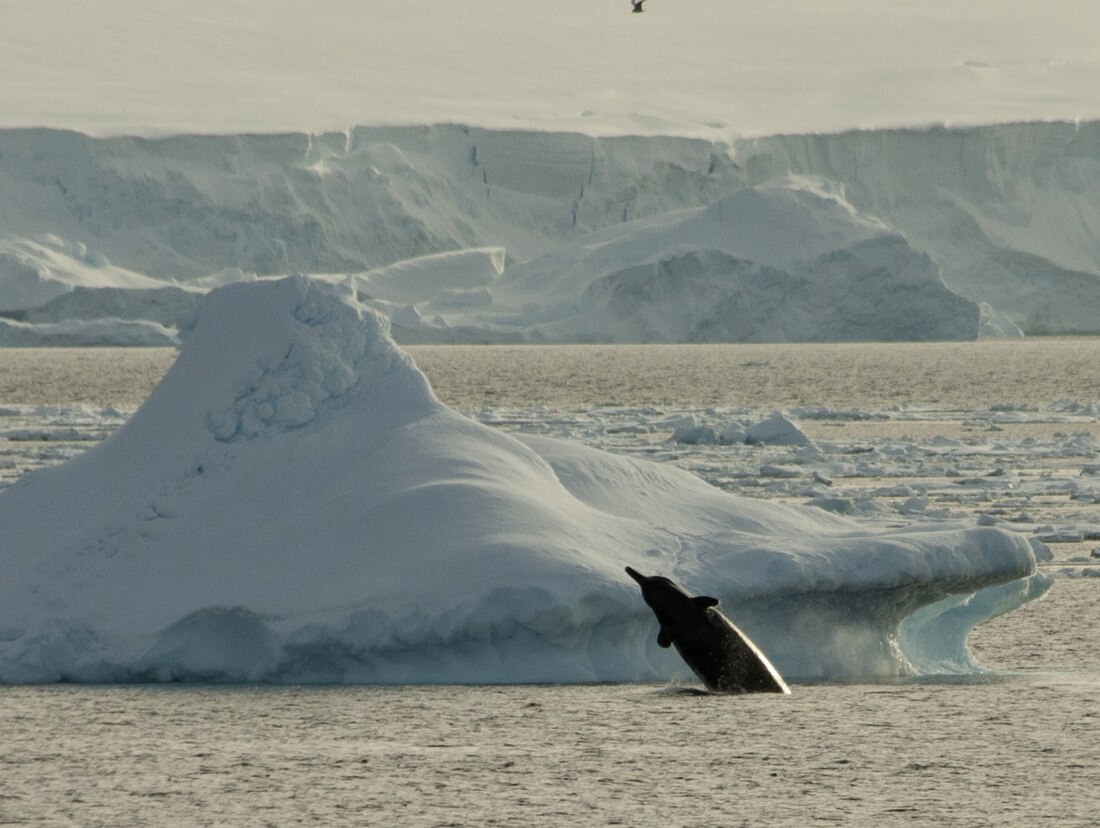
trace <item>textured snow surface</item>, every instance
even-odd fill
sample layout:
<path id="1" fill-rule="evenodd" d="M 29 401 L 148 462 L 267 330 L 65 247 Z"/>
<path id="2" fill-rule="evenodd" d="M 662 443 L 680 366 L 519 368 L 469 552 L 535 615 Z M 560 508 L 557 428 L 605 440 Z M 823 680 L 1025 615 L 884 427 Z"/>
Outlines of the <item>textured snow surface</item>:
<path id="1" fill-rule="evenodd" d="M 755 501 L 726 494 L 682 470 L 536 435 L 513 437 L 466 418 L 438 402 L 424 377 L 389 337 L 384 319 L 360 305 L 343 288 L 295 277 L 230 285 L 211 292 L 189 321 L 179 359 L 143 406 L 114 435 L 66 463 L 26 475 L 0 493 L 0 679 L 8 682 L 173 680 L 352 682 L 480 682 L 642 680 L 681 674 L 684 668 L 656 646 L 653 619 L 622 570 L 628 564 L 674 577 L 690 590 L 714 593 L 786 676 L 850 678 L 973 668 L 964 641 L 969 625 L 1043 592 L 1047 580 L 1034 574 L 1035 556 L 1026 538 L 997 528 L 927 523 L 878 531 L 821 510 Z M 905 618 L 920 609 L 919 625 L 902 626 Z"/>

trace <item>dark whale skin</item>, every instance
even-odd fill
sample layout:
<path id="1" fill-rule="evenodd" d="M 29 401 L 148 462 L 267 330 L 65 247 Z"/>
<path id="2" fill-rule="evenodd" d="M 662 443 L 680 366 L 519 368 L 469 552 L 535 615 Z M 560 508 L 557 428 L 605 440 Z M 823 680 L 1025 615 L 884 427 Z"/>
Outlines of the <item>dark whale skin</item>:
<path id="1" fill-rule="evenodd" d="M 791 691 L 778 672 L 762 652 L 748 637 L 717 609 L 718 600 L 708 596 L 692 596 L 669 579 L 661 576 L 646 577 L 628 566 L 625 571 L 641 586 L 643 598 L 654 612 L 660 625 L 658 644 L 663 647 L 675 646 L 682 658 L 710 691 L 724 693 L 752 693 L 765 692 L 786 694 Z"/>

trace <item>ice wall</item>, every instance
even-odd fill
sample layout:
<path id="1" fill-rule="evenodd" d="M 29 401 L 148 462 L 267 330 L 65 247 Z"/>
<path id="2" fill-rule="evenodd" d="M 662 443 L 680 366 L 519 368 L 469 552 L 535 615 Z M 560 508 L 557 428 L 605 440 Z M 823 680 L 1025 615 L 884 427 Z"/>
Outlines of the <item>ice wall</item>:
<path id="1" fill-rule="evenodd" d="M 88 239 L 113 262 L 162 278 L 190 279 L 230 267 L 260 273 L 364 271 L 421 255 L 468 247 L 503 246 L 514 260 L 525 260 L 553 249 L 561 240 L 596 228 L 681 207 L 699 206 L 742 182 L 724 158 L 725 148 L 685 139 L 595 139 L 577 134 L 491 131 L 452 125 L 392 128 L 356 128 L 345 133 L 94 139 L 74 133 L 45 130 L 0 130 L 0 236 L 31 238 L 48 231 L 70 240 Z"/>
<path id="2" fill-rule="evenodd" d="M 811 174 L 838 183 L 853 206 L 884 221 L 934 258 L 948 287 L 974 301 L 987 304 L 1030 334 L 1100 333 L 1100 123 L 1019 123 L 963 129 L 857 131 L 830 135 L 779 136 L 740 143 L 735 152 L 749 182 L 767 181 L 786 173 Z"/>
<path id="3" fill-rule="evenodd" d="M 821 510 L 734 497 L 679 469 L 543 437 L 517 439 L 459 415 L 441 404 L 408 356 L 394 345 L 380 316 L 360 305 L 343 288 L 294 277 L 229 285 L 211 292 L 191 318 L 178 360 L 141 408 L 110 438 L 62 465 L 27 474 L 0 495 L 0 682 L 109 681 L 484 682 L 654 680 L 683 673 L 682 665 L 656 646 L 653 618 L 622 569 L 627 565 L 673 576 L 691 590 L 715 593 L 789 678 L 866 678 L 941 669 L 922 655 L 949 652 L 965 663 L 967 626 L 1006 606 L 976 600 L 964 619 L 941 602 L 1010 582 L 1036 585 L 1015 593 L 1018 603 L 1043 589 L 1029 542 L 997 528 L 931 524 L 879 532 Z M 934 609 L 904 638 L 901 625 L 913 612 L 937 603 L 954 612 L 952 624 L 936 625 Z"/>
<path id="4" fill-rule="evenodd" d="M 486 245 L 505 248 L 512 264 L 550 253 L 603 228 L 713 203 L 742 187 L 807 175 L 835 189 L 856 209 L 881 221 L 935 261 L 948 288 L 977 303 L 986 303 L 1004 331 L 1016 324 L 1029 333 L 1097 332 L 1100 315 L 1100 123 L 1030 123 L 959 129 L 872 130 L 822 135 L 788 135 L 724 143 L 670 137 L 590 137 L 571 133 L 494 131 L 451 125 L 358 129 L 320 134 L 93 139 L 76 133 L 45 130 L 0 130 L 0 237 L 21 244 L 49 233 L 97 252 L 113 264 L 154 278 L 188 280 L 229 269 L 261 274 L 363 272 L 417 256 Z M 0 307 L 28 285 L 26 266 L 18 273 L 0 260 Z M 69 288 L 49 279 L 35 289 L 48 298 Z"/>

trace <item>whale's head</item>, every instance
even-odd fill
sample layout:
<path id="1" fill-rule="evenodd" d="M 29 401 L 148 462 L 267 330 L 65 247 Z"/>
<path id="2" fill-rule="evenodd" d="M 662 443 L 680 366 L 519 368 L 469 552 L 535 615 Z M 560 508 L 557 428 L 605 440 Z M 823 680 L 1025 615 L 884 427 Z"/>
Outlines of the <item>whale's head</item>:
<path id="1" fill-rule="evenodd" d="M 672 616 L 690 612 L 696 613 L 718 604 L 717 599 L 692 596 L 669 578 L 661 576 L 646 576 L 627 566 L 626 573 L 639 584 L 645 601 L 663 622 Z"/>

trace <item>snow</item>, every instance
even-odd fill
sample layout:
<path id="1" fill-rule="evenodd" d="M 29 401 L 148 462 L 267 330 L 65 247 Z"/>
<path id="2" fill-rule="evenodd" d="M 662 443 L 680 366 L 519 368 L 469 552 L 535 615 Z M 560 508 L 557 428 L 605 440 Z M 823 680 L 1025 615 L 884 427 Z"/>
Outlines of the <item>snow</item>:
<path id="1" fill-rule="evenodd" d="M 615 341 L 921 339 L 1096 332 L 1100 310 L 1097 189 L 1100 64 L 1093 39 L 1100 10 L 1083 0 L 1031 4 L 806 0 L 797 5 L 701 0 L 662 0 L 633 15 L 624 2 L 474 0 L 457 4 L 410 0 L 325 0 L 310 6 L 275 0 L 258 15 L 253 3 L 196 0 L 180 10 L 165 3 L 42 1 L 4 14 L 9 43 L 0 58 L 0 314 L 39 308 L 74 287 L 162 287 L 179 279 L 204 290 L 238 275 L 358 274 L 433 254 L 490 249 L 506 251 L 509 266 L 556 255 L 574 258 L 587 233 L 730 202 L 738 190 L 800 180 L 804 191 L 829 190 L 854 224 L 879 222 L 876 244 L 830 246 L 844 261 L 808 255 L 780 266 L 771 254 L 805 247 L 794 235 L 806 227 L 787 213 L 793 227 L 741 220 L 735 252 L 683 238 L 594 274 L 585 301 L 616 306 L 612 320 L 598 307 L 569 319 L 543 301 L 539 320 L 519 308 L 505 329 L 498 324 L 492 274 L 472 285 L 455 285 L 450 260 L 421 272 L 374 273 L 376 301 L 404 342 L 575 340 Z M 174 320 L 141 312 L 150 302 L 135 295 L 130 313 L 111 314 L 86 302 L 37 323 L 95 330 L 4 328 L 4 344 L 100 342 L 161 342 L 162 331 L 137 330 L 133 322 L 154 322 L 173 334 Z M 815 287 L 848 293 L 825 306 L 851 306 L 840 319 L 790 306 L 776 296 L 801 285 L 802 268 L 811 268 Z M 876 297 L 912 304 L 912 327 L 898 332 L 898 313 L 877 313 Z M 744 289 L 749 307 L 715 322 L 706 315 Z M 850 290 L 860 275 L 883 274 L 878 291 Z M 695 289 L 711 299 L 699 308 L 684 300 Z M 811 288 L 798 298 L 814 309 L 821 303 Z M 943 295 L 939 282 L 981 310 Z M 670 293 L 639 304 L 635 293 Z M 643 245 L 642 226 L 623 243 Z"/>
<path id="2" fill-rule="evenodd" d="M 819 509 L 764 502 L 727 494 L 684 470 L 536 434 L 508 435 L 441 405 L 421 372 L 388 336 L 386 320 L 354 299 L 349 286 L 293 277 L 232 284 L 210 292 L 187 323 L 179 358 L 143 406 L 109 438 L 65 463 L 25 475 L 0 493 L 0 546 L 6 577 L 0 588 L 0 680 L 9 682 L 179 680 L 339 682 L 486 682 L 648 680 L 683 674 L 684 667 L 656 646 L 652 617 L 622 569 L 632 563 L 667 574 L 694 592 L 713 594 L 787 677 L 858 678 L 974 668 L 964 641 L 971 624 L 1042 593 L 1050 580 L 1035 573 L 1035 556 L 1026 537 L 995 527 L 928 521 L 905 527 L 871 527 Z"/>
<path id="3" fill-rule="evenodd" d="M 177 343 L 175 328 L 179 315 L 196 306 L 202 292 L 169 284 L 161 280 L 112 265 L 104 255 L 80 242 L 71 243 L 50 233 L 34 239 L 0 239 L 0 346 L 32 346 L 53 345 L 76 346 L 111 345 L 165 346 Z"/>
<path id="4" fill-rule="evenodd" d="M 0 314 L 30 324 L 96 325 L 82 334 L 6 326 L 5 344 L 96 342 L 117 330 L 118 343 L 160 342 L 163 334 L 110 320 L 154 323 L 173 335 L 174 323 L 135 294 L 131 311 L 113 313 L 81 301 L 37 322 L 10 316 L 43 306 L 75 287 L 210 288 L 233 278 L 304 273 L 358 278 L 371 271 L 376 302 L 404 342 L 516 341 L 534 338 L 591 340 L 961 338 L 1097 332 L 1100 315 L 1098 140 L 1100 65 L 1092 38 L 1100 9 L 1082 0 L 1032 4 L 802 0 L 794 6 L 717 0 L 657 0 L 640 16 L 624 2 L 471 0 L 456 5 L 416 0 L 326 0 L 312 5 L 195 0 L 184 9 L 135 8 L 122 1 L 47 0 L 6 10 L 0 86 Z M 517 305 L 506 328 L 489 318 L 501 303 L 492 284 L 546 256 L 573 257 L 600 232 L 688 209 L 734 206 L 736 192 L 792 182 L 834 198 L 854 225 L 877 221 L 882 232 L 868 248 L 852 243 L 829 247 L 842 258 L 773 261 L 805 229 L 794 215 L 762 212 L 793 226 L 743 222 L 735 251 L 682 239 L 616 270 L 593 271 L 585 301 L 618 306 L 610 320 L 598 307 L 571 320 L 539 298 L 539 320 Z M 779 299 L 808 269 L 830 308 L 851 307 L 840 319 L 809 319 Z M 384 277 L 378 269 L 435 254 L 488 249 L 507 251 L 505 271 L 472 273 L 461 259 L 415 264 Z M 766 320 L 751 331 L 737 314 L 706 318 L 752 280 L 747 316 Z M 878 314 L 874 299 L 883 294 L 914 312 Z M 881 290 L 866 295 L 851 285 L 861 275 Z M 636 293 L 669 293 L 639 306 Z M 653 228 L 628 228 L 631 244 Z M 68 250 L 41 248 L 47 234 Z M 913 318 L 912 329 L 896 332 L 898 318 Z M 942 295 L 944 287 L 979 309 Z M 691 303 L 698 289 L 712 302 Z"/>
<path id="5" fill-rule="evenodd" d="M 897 412 L 778 411 L 593 414 L 598 440 L 636 440 L 636 451 L 685 455 L 724 489 L 757 487 L 817 509 L 745 500 L 681 471 L 534 434 L 509 436 L 443 407 L 388 330 L 404 342 L 916 340 L 1100 332 L 1100 97 L 1100 64 L 1093 39 L 1100 10 L 1079 0 L 1026 5 L 806 0 L 797 4 L 732 4 L 725 0 L 650 0 L 643 16 L 617 3 L 393 0 L 252 3 L 198 0 L 178 8 L 48 0 L 6 10 L 0 86 L 0 346 L 184 343 L 178 362 L 146 404 L 107 441 L 97 440 L 117 412 L 8 429 L 7 443 L 38 444 L 35 464 L 70 459 L 0 490 L 0 680 L 569 681 L 667 677 L 681 668 L 654 647 L 651 624 L 621 572 L 640 558 L 694 590 L 715 593 L 788 676 L 842 678 L 975 669 L 964 644 L 970 625 L 1039 595 L 1050 582 L 1033 568 L 1056 545 L 1092 537 L 1081 520 L 1037 524 L 1023 508 L 1034 493 L 1093 503 L 1095 438 L 1086 432 L 1012 446 L 990 437 L 866 448 L 807 437 L 799 419 L 890 420 Z M 1018 471 L 967 474 L 973 458 L 998 462 L 1023 452 L 1082 467 L 1035 483 Z M 989 410 L 985 422 L 1095 422 L 1094 402 L 1063 408 Z M 960 518 L 954 503 L 980 503 L 1017 485 L 1022 512 Z M 743 452 L 747 472 L 708 472 L 707 451 Z M 890 481 L 905 466 L 945 478 L 931 488 Z"/>
<path id="6" fill-rule="evenodd" d="M 745 442 L 781 445 L 812 446 L 812 442 L 806 435 L 802 429 L 781 411 L 775 411 L 765 420 L 749 427 L 745 432 Z"/>
<path id="7" fill-rule="evenodd" d="M 127 320 L 110 317 L 85 320 L 64 320 L 54 323 L 27 323 L 0 318 L 0 346 L 25 347 L 57 346 L 76 347 L 99 346 L 170 346 L 178 342 L 175 332 L 159 324 L 142 320 Z"/>
<path id="8" fill-rule="evenodd" d="M 447 295 L 459 291 L 482 288 L 499 278 L 505 267 L 505 249 L 499 248 L 468 249 L 420 257 L 359 274 L 355 278 L 355 288 L 360 294 L 390 302 L 413 302 L 426 299 L 433 301 L 432 291 L 439 291 Z"/>
<path id="9" fill-rule="evenodd" d="M 77 287 L 87 289 L 154 290 L 166 287 L 162 281 L 111 265 L 102 254 L 88 249 L 83 243 L 69 243 L 51 234 L 35 239 L 0 239 L 0 311 L 22 311 L 43 306 Z"/>
<path id="10" fill-rule="evenodd" d="M 664 425 L 673 429 L 671 441 L 680 444 L 700 445 L 717 444 L 761 444 L 790 446 L 815 447 L 813 442 L 797 424 L 781 411 L 773 411 L 768 417 L 757 422 L 749 422 L 742 418 L 713 425 L 701 422 L 695 415 L 678 418 Z"/>
<path id="11" fill-rule="evenodd" d="M 971 130 L 888 131 L 831 135 L 778 136 L 744 145 L 744 153 L 760 165 L 756 174 L 764 178 L 793 173 L 821 177 L 842 188 L 851 205 L 903 233 L 913 246 L 928 253 L 940 266 L 943 280 L 954 292 L 988 306 L 989 328 L 1011 335 L 1014 327 L 1028 334 L 1095 333 L 1095 310 L 1100 299 L 1100 253 L 1095 240 L 1100 217 L 1097 182 L 1100 127 L 1095 123 L 1031 123 L 995 125 Z"/>
<path id="12" fill-rule="evenodd" d="M 0 131 L 0 313 L 21 322 L 32 309 L 41 322 L 129 319 L 175 328 L 166 308 L 225 282 L 299 272 L 352 282 L 391 319 L 402 342 L 777 340 L 916 339 L 1096 332 L 1100 311 L 1100 202 L 1090 182 L 1100 177 L 1099 124 L 1034 123 L 973 128 L 776 136 L 717 143 L 668 136 L 594 138 L 571 133 L 494 132 L 465 126 L 363 127 L 335 133 L 103 139 L 45 130 Z M 78 301 L 62 295 L 80 287 L 98 291 Z M 153 289 L 173 287 L 174 299 L 155 300 Z"/>
<path id="13" fill-rule="evenodd" d="M 670 212 L 591 233 L 555 252 L 518 266 L 493 290 L 494 304 L 514 313 L 513 322 L 549 341 L 689 342 L 694 341 L 828 341 L 977 338 L 979 309 L 946 289 L 933 262 L 875 220 L 859 214 L 837 194 L 822 190 L 817 181 L 790 180 L 770 185 L 742 188 L 702 208 Z M 492 316 L 482 313 L 470 318 L 443 315 L 450 324 L 492 324 Z"/>

